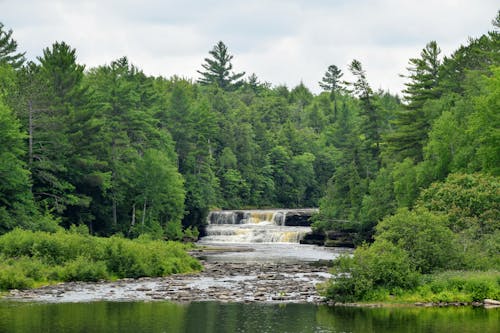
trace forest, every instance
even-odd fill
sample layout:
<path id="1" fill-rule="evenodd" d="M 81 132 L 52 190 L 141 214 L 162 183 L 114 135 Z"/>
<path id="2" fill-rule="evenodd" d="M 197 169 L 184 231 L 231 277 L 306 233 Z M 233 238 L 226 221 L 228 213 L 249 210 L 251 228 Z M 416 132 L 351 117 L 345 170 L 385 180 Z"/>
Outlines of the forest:
<path id="1" fill-rule="evenodd" d="M 14 32 L 0 23 L 0 235 L 18 228 L 39 232 L 85 227 L 92 235 L 136 238 L 143 234 L 154 239 L 177 240 L 196 237 L 210 209 L 320 207 L 320 213 L 314 217 L 313 231 L 322 235 L 334 231 L 354 232 L 354 243 L 360 246 L 353 257 L 340 263 L 355 278 L 344 282 L 397 288 L 411 286 L 413 273 L 429 273 L 439 269 L 487 269 L 500 266 L 500 15 L 496 14 L 492 30 L 461 45 L 451 54 L 443 57 L 438 43 L 430 40 L 408 64 L 403 96 L 372 90 L 361 62 L 355 59 L 345 67 L 355 80 L 345 82 L 340 64 L 331 64 L 317 81 L 323 92 L 315 95 L 302 83 L 294 87 L 275 86 L 253 74 L 233 70 L 231 50 L 220 40 L 200 61 L 199 79 L 148 76 L 125 57 L 91 69 L 78 62 L 76 50 L 64 42 L 54 42 L 34 61 L 28 61 L 15 40 Z M 387 284 L 388 277 L 366 277 L 363 258 L 384 258 L 391 255 L 386 264 L 409 269 L 405 277 Z M 340 283 L 331 289 L 331 295 L 344 295 Z M 357 295 L 353 298 L 367 296 L 362 287 Z"/>

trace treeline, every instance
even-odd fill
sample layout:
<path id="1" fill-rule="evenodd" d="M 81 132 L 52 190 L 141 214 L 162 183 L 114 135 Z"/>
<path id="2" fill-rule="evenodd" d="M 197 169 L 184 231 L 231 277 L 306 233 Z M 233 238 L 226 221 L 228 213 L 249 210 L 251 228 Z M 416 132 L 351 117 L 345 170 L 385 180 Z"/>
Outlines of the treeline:
<path id="1" fill-rule="evenodd" d="M 302 83 L 291 89 L 262 82 L 256 76 L 232 71 L 232 56 L 223 42 L 217 43 L 202 64 L 198 81 L 177 77 L 168 78 L 147 76 L 124 57 L 102 66 L 88 69 L 77 61 L 76 50 L 61 41 L 43 50 L 43 55 L 33 62 L 26 62 L 11 34 L 0 25 L 0 234 L 18 227 L 50 231 L 56 225 L 86 225 L 94 234 L 107 235 L 118 233 L 134 237 L 144 232 L 173 240 L 183 238 L 181 221 L 185 228 L 202 224 L 209 209 L 216 208 L 320 206 L 321 212 L 315 223 L 316 230 L 354 230 L 363 236 L 358 240 L 371 239 L 375 225 L 385 216 L 393 214 L 401 207 L 412 208 L 422 189 L 454 172 L 479 172 L 499 177 L 498 129 L 499 45 L 498 32 L 494 31 L 469 41 L 449 57 L 441 58 L 438 44 L 430 41 L 418 58 L 410 59 L 404 101 L 388 92 L 372 91 L 361 63 L 354 59 L 347 69 L 355 76 L 355 82 L 343 82 L 343 72 L 335 65 L 330 65 L 319 83 L 324 92 L 315 96 Z M 197 232 L 187 228 L 189 235 Z"/>

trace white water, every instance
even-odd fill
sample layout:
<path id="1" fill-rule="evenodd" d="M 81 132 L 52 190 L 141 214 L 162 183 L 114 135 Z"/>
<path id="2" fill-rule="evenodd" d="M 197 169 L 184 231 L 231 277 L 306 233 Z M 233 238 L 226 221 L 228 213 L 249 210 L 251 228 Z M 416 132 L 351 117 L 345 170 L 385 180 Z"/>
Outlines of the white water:
<path id="1" fill-rule="evenodd" d="M 311 227 L 295 226 L 285 226 L 286 214 L 291 210 L 253 210 L 249 211 L 215 211 L 210 213 L 207 219 L 208 224 L 206 229 L 207 235 L 200 240 L 204 243 L 299 243 L 306 233 L 311 231 Z"/>

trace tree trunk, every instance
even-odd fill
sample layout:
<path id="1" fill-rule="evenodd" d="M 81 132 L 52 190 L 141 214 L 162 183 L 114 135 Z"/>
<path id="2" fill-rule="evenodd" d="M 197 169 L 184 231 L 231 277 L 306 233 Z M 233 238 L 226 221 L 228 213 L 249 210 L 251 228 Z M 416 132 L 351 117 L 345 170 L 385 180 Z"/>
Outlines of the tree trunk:
<path id="1" fill-rule="evenodd" d="M 112 203 L 113 217 L 113 227 L 116 228 L 117 224 L 117 206 L 116 199 L 113 195 Z"/>
<path id="2" fill-rule="evenodd" d="M 133 227 L 135 224 L 136 215 L 135 214 L 136 206 L 134 202 L 132 209 L 132 217 L 131 226 Z"/>
<path id="3" fill-rule="evenodd" d="M 134 203 L 132 207 L 132 218 L 130 227 L 129 229 L 128 234 L 129 236 L 135 224 L 136 216 L 136 204 Z"/>
<path id="4" fill-rule="evenodd" d="M 28 155 L 29 153 L 28 159 L 28 163 L 30 168 L 30 170 L 33 162 L 33 112 L 32 101 L 30 98 L 29 102 L 28 119 L 28 132 L 29 150 Z"/>
<path id="5" fill-rule="evenodd" d="M 146 212 L 147 198 L 144 199 L 143 210 L 142 220 L 141 222 L 143 227 L 144 227 L 145 221 Z"/>

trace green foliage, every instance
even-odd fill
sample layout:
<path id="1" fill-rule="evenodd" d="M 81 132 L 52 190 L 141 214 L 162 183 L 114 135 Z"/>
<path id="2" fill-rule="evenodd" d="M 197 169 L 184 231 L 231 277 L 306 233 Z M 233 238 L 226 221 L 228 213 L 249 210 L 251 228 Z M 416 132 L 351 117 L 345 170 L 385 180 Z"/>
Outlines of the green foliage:
<path id="1" fill-rule="evenodd" d="M 369 183 L 369 187 L 368 194 L 363 197 L 362 207 L 360 214 L 360 218 L 362 222 L 362 231 L 364 239 L 371 239 L 374 232 L 374 226 L 385 217 L 394 213 L 396 209 L 397 205 L 396 205 L 393 176 L 388 169 L 381 169 L 378 174 L 375 180 Z"/>
<path id="2" fill-rule="evenodd" d="M 434 183 L 422 192 L 419 200 L 419 204 L 433 211 L 445 213 L 448 217 L 448 227 L 457 235 L 460 245 L 461 252 L 464 257 L 464 264 L 466 268 L 477 269 L 484 269 L 490 267 L 497 267 L 500 263 L 498 252 L 500 245 L 500 205 L 500 184 L 497 177 L 476 173 L 478 174 L 450 174 L 444 182 Z"/>
<path id="3" fill-rule="evenodd" d="M 487 298 L 494 299 L 499 299 L 500 295 L 500 273 L 496 271 L 476 272 L 452 271 L 447 271 L 442 273 L 426 276 L 416 290 L 408 295 L 402 297 L 403 300 L 427 302 L 465 302 L 482 301 Z"/>
<path id="4" fill-rule="evenodd" d="M 25 53 L 17 53 L 17 43 L 12 37 L 13 31 L 11 30 L 6 31 L 4 28 L 4 24 L 0 22 L 0 65 L 4 64 L 8 64 L 14 68 L 20 68 L 26 59 L 24 57 Z"/>
<path id="5" fill-rule="evenodd" d="M 372 300 L 377 291 L 381 289 L 387 290 L 392 293 L 396 293 L 402 289 L 412 289 L 418 284 L 418 275 L 414 269 L 408 255 L 405 251 L 389 242 L 385 241 L 378 241 L 371 246 L 365 245 L 358 247 L 352 257 L 344 256 L 336 260 L 332 272 L 338 275 L 329 282 L 326 288 L 325 296 L 330 299 L 337 302 L 349 302 L 361 300 Z"/>
<path id="6" fill-rule="evenodd" d="M 99 238 L 77 232 L 70 232 L 62 231 L 52 234 L 44 232 L 33 232 L 16 229 L 0 237 L 0 257 L 4 258 L 0 267 L 0 287 L 5 289 L 14 288 L 31 288 L 35 282 L 47 283 L 51 281 L 95 281 L 112 277 L 116 278 L 152 276 L 164 276 L 169 274 L 191 272 L 201 269 L 199 262 L 188 255 L 185 251 L 186 247 L 180 243 L 159 241 L 145 237 L 141 237 L 134 241 L 114 236 L 110 238 Z"/>
<path id="7" fill-rule="evenodd" d="M 63 281 L 80 281 L 95 282 L 100 280 L 109 278 L 109 274 L 106 265 L 105 261 L 93 261 L 83 256 L 80 256 L 75 259 L 66 263 L 61 269 L 59 278 Z"/>
<path id="8" fill-rule="evenodd" d="M 396 127 L 395 131 L 387 135 L 386 138 L 389 144 L 389 148 L 398 159 L 410 158 L 417 162 L 423 160 L 422 148 L 425 143 L 432 118 L 423 110 L 428 101 L 439 97 L 440 93 L 437 88 L 439 80 L 439 75 L 438 75 L 440 63 L 439 57 L 440 49 L 435 41 L 430 41 L 421 52 L 420 58 L 413 58 L 409 60 L 410 66 L 408 69 L 409 73 L 407 77 L 410 81 L 406 84 L 405 94 L 405 98 L 408 102 L 407 109 L 396 113 L 396 117 L 393 122 Z"/>
<path id="9" fill-rule="evenodd" d="M 205 58 L 205 64 L 201 64 L 205 71 L 197 71 L 203 76 L 199 80 L 200 83 L 205 85 L 214 84 L 223 89 L 231 89 L 235 86 L 239 86 L 243 83 L 238 80 L 245 74 L 244 72 L 236 73 L 231 72 L 232 68 L 231 60 L 234 57 L 228 53 L 227 46 L 220 40 L 209 53 L 213 58 Z"/>
<path id="10" fill-rule="evenodd" d="M 399 163 L 393 166 L 392 172 L 393 184 L 394 188 L 393 190 L 396 202 L 398 207 L 412 207 L 414 202 L 418 195 L 419 191 L 417 179 L 417 171 L 412 160 L 410 158 L 406 158 L 406 159 Z"/>
<path id="11" fill-rule="evenodd" d="M 452 230 L 457 233 L 470 228 L 475 228 L 477 232 L 477 237 L 493 232 L 500 229 L 500 180 L 496 177 L 478 173 L 476 174 L 450 174 L 444 182 L 433 183 L 430 187 L 422 191 L 419 201 L 419 204 L 433 211 L 446 213 L 449 217 L 449 225 Z"/>
<path id="12" fill-rule="evenodd" d="M 457 249 L 455 237 L 451 230 L 447 227 L 448 221 L 446 216 L 436 214 L 423 208 L 418 208 L 412 212 L 404 208 L 398 210 L 395 215 L 387 217 L 377 225 L 375 238 L 377 243 L 379 241 L 388 241 L 407 252 L 413 267 L 418 271 L 422 273 L 429 273 L 435 270 L 440 269 L 453 268 L 456 263 L 456 249 Z"/>
<path id="13" fill-rule="evenodd" d="M 34 286 L 34 281 L 30 278 L 25 276 L 23 270 L 17 267 L 3 264 L 0 264 L 0 290 L 19 289 L 26 289 L 30 288 Z"/>
<path id="14" fill-rule="evenodd" d="M 22 158 L 25 152 L 23 145 L 23 141 L 25 137 L 21 131 L 19 122 L 8 107 L 4 104 L 2 96 L 0 94 L 0 234 L 7 232 L 17 226 L 32 227 L 36 226 L 33 215 L 37 216 L 33 197 L 30 190 L 30 175 Z"/>

